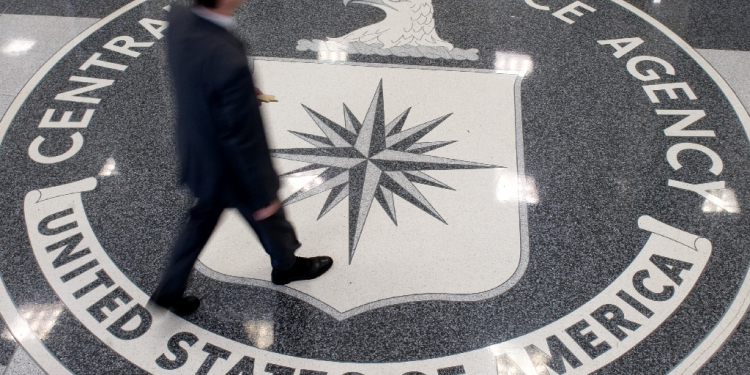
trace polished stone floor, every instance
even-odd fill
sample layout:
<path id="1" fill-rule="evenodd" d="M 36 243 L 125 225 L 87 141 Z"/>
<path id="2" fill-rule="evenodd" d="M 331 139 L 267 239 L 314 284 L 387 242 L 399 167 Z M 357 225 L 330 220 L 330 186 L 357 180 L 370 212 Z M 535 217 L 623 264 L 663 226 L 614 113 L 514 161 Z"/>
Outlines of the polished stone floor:
<path id="1" fill-rule="evenodd" d="M 261 106 L 276 168 L 283 178 L 280 196 L 302 242 L 298 255 L 330 255 L 336 263 L 329 273 L 314 281 L 272 285 L 268 258 L 239 214 L 228 209 L 198 261 L 188 289 L 204 303 L 195 314 L 181 318 L 146 304 L 193 199 L 178 183 L 173 136 L 173 94 L 165 59 L 168 0 L 4 0 L 0 2 L 0 164 L 0 371 L 5 374 L 219 374 L 330 375 L 575 374 L 747 374 L 750 367 L 750 179 L 750 3 L 740 0 L 511 0 L 328 0 L 306 1 L 250 0 L 237 12 L 235 34 L 244 42 L 257 87 L 278 99 Z M 362 147 L 379 150 L 366 158 L 351 156 Z"/>

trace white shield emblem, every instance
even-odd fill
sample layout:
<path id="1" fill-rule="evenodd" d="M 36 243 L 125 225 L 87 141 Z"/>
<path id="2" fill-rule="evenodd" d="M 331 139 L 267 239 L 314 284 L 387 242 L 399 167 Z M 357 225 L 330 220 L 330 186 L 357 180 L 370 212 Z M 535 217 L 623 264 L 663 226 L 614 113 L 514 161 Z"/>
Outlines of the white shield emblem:
<path id="1" fill-rule="evenodd" d="M 277 171 L 282 175 L 281 199 L 303 245 L 297 254 L 301 256 L 330 255 L 335 266 L 322 278 L 281 287 L 270 284 L 271 265 L 252 231 L 236 211 L 228 209 L 201 256 L 197 269 L 210 277 L 225 281 L 274 288 L 311 303 L 339 319 L 385 305 L 424 300 L 476 301 L 497 295 L 509 289 L 522 275 L 528 259 L 525 202 L 535 203 L 533 180 L 523 176 L 523 160 L 517 76 L 489 71 L 465 71 L 377 65 L 331 64 L 297 61 L 255 60 L 255 82 L 264 92 L 275 95 L 279 101 L 261 106 Z"/>

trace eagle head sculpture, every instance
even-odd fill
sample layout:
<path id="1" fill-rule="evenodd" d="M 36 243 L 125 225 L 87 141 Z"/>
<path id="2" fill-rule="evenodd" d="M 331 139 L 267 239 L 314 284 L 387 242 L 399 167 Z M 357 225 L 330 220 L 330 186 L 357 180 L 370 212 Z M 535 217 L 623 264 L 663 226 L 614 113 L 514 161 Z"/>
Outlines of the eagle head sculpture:
<path id="1" fill-rule="evenodd" d="M 355 42 L 359 42 L 371 45 L 381 45 L 384 49 L 400 46 L 414 46 L 444 47 L 449 51 L 453 49 L 453 45 L 441 39 L 437 33 L 433 16 L 432 0 L 344 0 L 344 5 L 353 4 L 362 4 L 376 7 L 384 11 L 386 15 L 385 19 L 379 22 L 356 30 L 338 38 L 328 38 L 329 41 L 345 44 Z"/>

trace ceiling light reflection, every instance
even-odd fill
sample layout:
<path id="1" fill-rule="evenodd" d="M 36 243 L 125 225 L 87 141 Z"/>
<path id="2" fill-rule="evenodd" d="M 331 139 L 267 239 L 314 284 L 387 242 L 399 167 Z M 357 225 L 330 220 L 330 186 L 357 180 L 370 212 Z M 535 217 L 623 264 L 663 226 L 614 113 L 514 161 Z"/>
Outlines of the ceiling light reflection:
<path id="1" fill-rule="evenodd" d="M 537 204 L 539 201 L 539 195 L 536 187 L 535 180 L 532 176 L 525 175 L 521 180 L 517 175 L 508 172 L 502 171 L 498 177 L 496 196 L 499 201 L 515 201 L 524 202 L 530 204 Z"/>
<path id="2" fill-rule="evenodd" d="M 17 56 L 22 54 L 30 50 L 37 42 L 30 40 L 17 39 L 13 39 L 7 44 L 3 48 L 3 53 L 13 56 Z"/>
<path id="3" fill-rule="evenodd" d="M 111 158 L 108 158 L 103 166 L 100 171 L 98 175 L 106 177 L 107 176 L 119 175 L 120 174 L 117 168 L 114 158 L 110 157 Z"/>
<path id="4" fill-rule="evenodd" d="M 347 61 L 348 57 L 347 53 L 343 51 L 328 51 L 322 50 L 318 52 L 318 59 L 322 61 L 336 62 L 343 61 Z"/>
<path id="5" fill-rule="evenodd" d="M 52 304 L 28 304 L 18 307 L 22 317 L 28 324 L 31 331 L 35 333 L 39 339 L 44 340 L 55 324 L 58 317 L 62 312 L 64 308 L 61 303 L 54 303 Z"/>
<path id="6" fill-rule="evenodd" d="M 521 54 L 506 52 L 496 51 L 495 68 L 497 73 L 509 74 L 513 74 L 521 76 L 525 76 L 529 74 L 533 71 L 533 61 L 531 56 Z"/>
<path id="7" fill-rule="evenodd" d="M 348 60 L 347 45 L 340 42 L 327 41 L 327 42 L 320 41 L 318 44 L 318 60 L 322 61 L 333 62 L 342 62 Z"/>
<path id="8" fill-rule="evenodd" d="M 722 212 L 733 213 L 740 213 L 740 208 L 733 189 L 725 189 L 711 190 L 710 193 L 717 197 L 723 202 L 720 206 L 708 200 L 705 200 L 702 206 L 702 211 L 706 213 L 718 213 Z"/>
<path id="9" fill-rule="evenodd" d="M 266 349 L 273 345 L 274 339 L 274 324 L 272 321 L 262 320 L 254 320 L 245 322 L 245 329 L 252 344 L 256 347 L 262 349 Z"/>
<path id="10" fill-rule="evenodd" d="M 322 178 L 318 176 L 322 173 L 323 169 L 318 170 L 314 170 L 293 175 L 289 176 L 283 176 L 288 178 L 284 179 L 284 182 L 295 191 L 299 190 L 302 191 L 307 191 L 310 187 L 318 185 L 324 182 Z M 306 189 L 304 189 L 307 185 L 311 186 Z"/>
<path id="11" fill-rule="evenodd" d="M 537 374 L 543 374 L 547 371 L 547 366 L 543 365 L 540 367 L 534 366 L 533 361 L 516 363 L 512 358 L 522 358 L 528 355 L 524 348 L 518 347 L 512 347 L 504 346 L 494 350 L 500 354 L 495 354 L 497 373 L 500 374 L 514 375 Z"/>

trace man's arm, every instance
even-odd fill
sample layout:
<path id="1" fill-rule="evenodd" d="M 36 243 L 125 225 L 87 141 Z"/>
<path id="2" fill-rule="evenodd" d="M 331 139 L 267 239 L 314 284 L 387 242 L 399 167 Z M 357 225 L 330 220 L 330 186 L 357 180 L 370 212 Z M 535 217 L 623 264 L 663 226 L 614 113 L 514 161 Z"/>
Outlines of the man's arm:
<path id="1" fill-rule="evenodd" d="M 211 94 L 212 112 L 217 135 L 226 159 L 244 191 L 250 195 L 248 202 L 253 210 L 257 210 L 274 205 L 279 184 L 278 177 L 272 165 L 267 145 L 262 122 L 255 99 L 255 94 L 251 76 L 247 66 L 238 61 L 232 62 L 228 56 L 218 55 L 219 61 L 216 67 L 217 87 Z"/>

